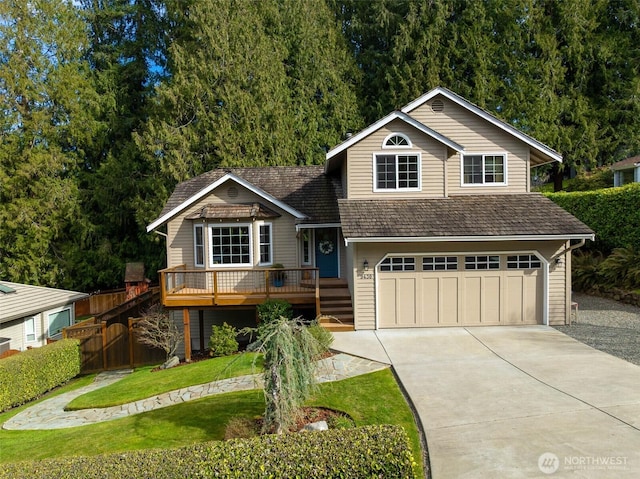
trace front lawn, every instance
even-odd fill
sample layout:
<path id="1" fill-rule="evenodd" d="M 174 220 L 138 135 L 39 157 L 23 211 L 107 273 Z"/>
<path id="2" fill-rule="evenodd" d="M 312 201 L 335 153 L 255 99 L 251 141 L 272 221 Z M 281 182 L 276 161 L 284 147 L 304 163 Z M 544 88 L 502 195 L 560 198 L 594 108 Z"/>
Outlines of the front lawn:
<path id="1" fill-rule="evenodd" d="M 227 422 L 232 418 L 256 418 L 264 412 L 264 399 L 262 391 L 257 390 L 219 395 L 117 420 L 80 427 L 47 431 L 10 431 L 0 430 L 0 463 L 24 460 L 26 450 L 30 460 L 75 455 L 86 455 L 146 448 L 169 448 L 211 440 L 223 440 Z M 342 411 L 350 415 L 358 426 L 369 424 L 400 424 L 405 428 L 411 440 L 412 451 L 422 473 L 422 456 L 418 431 L 413 421 L 412 414 L 389 369 L 349 379 L 320 385 L 318 393 L 309 401 L 310 405 L 326 407 Z M 18 410 L 12 410 L 0 415 L 0 424 L 14 415 Z M 178 367 L 176 371 L 188 369 L 196 365 Z M 148 373 L 147 377 L 154 377 L 157 373 Z"/>
<path id="2" fill-rule="evenodd" d="M 155 396 L 162 393 L 186 387 L 248 374 L 260 373 L 262 369 L 262 358 L 253 353 L 244 354 L 206 360 L 165 370 L 152 372 L 153 366 L 139 368 L 123 379 L 111 385 L 86 394 L 75 399 L 67 406 L 67 410 L 74 410 L 92 408 L 100 408 L 124 404 Z"/>

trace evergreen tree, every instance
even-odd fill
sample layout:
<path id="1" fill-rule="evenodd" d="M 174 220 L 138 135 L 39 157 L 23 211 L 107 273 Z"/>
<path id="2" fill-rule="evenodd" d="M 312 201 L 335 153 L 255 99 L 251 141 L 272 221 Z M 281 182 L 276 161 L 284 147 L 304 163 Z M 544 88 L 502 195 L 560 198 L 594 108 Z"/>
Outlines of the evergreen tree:
<path id="1" fill-rule="evenodd" d="M 339 142 L 346 131 L 360 126 L 354 95 L 351 90 L 355 70 L 329 12 L 323 2 L 297 0 L 256 2 L 249 0 L 230 2 L 223 0 L 205 0 L 196 3 L 176 18 L 173 30 L 175 37 L 169 48 L 170 79 L 158 88 L 155 111 L 138 141 L 170 185 L 218 166 L 251 166 L 307 164 L 322 163 L 327 148 Z"/>
<path id="2" fill-rule="evenodd" d="M 62 0 L 43 0 L 36 2 L 9 0 L 0 3 L 0 107 L 3 113 L 0 125 L 0 278 L 34 284 L 57 286 L 68 283 L 70 279 L 63 266 L 64 244 L 74 240 L 69 231 L 79 213 L 77 174 L 86 149 L 90 147 L 101 125 L 93 118 L 98 104 L 96 92 L 90 79 L 89 67 L 82 57 L 87 45 L 87 32 L 77 9 L 72 3 Z"/>

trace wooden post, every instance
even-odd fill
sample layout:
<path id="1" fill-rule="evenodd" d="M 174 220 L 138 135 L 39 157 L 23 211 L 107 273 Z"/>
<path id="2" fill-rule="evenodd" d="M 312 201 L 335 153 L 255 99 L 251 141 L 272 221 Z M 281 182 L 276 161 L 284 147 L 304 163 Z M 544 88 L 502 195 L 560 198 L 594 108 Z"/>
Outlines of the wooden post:
<path id="1" fill-rule="evenodd" d="M 134 368 L 135 361 L 134 360 L 134 348 L 133 325 L 133 318 L 129 316 L 128 321 L 128 330 L 129 342 L 129 346 L 130 368 Z"/>
<path id="2" fill-rule="evenodd" d="M 183 312 L 184 339 L 185 347 L 185 361 L 190 363 L 191 357 L 191 345 L 190 326 L 190 322 L 189 309 L 184 307 Z"/>
<path id="3" fill-rule="evenodd" d="M 107 370 L 108 369 L 107 358 L 107 329 L 106 322 L 103 321 L 102 323 L 101 321 L 102 340 L 103 365 L 103 370 Z"/>
<path id="4" fill-rule="evenodd" d="M 320 289 L 319 270 L 317 267 L 315 270 L 315 289 L 316 311 L 316 317 L 317 317 L 321 314 L 320 297 Z"/>
<path id="5" fill-rule="evenodd" d="M 166 273 L 164 272 L 160 272 L 160 277 L 161 297 L 161 301 L 164 306 L 166 298 L 167 293 L 166 288 L 166 276 L 165 278 Z"/>
<path id="6" fill-rule="evenodd" d="M 265 287 L 266 299 L 269 299 L 270 293 L 270 274 L 268 269 L 266 269 L 265 272 L 265 277 L 264 279 L 265 283 Z"/>

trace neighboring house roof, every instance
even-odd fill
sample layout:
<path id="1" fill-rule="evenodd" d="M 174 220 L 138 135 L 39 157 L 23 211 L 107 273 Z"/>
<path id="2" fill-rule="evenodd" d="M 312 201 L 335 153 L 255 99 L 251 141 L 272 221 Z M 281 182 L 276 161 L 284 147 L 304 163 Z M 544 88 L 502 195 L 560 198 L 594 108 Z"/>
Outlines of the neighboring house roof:
<path id="1" fill-rule="evenodd" d="M 342 188 L 339 179 L 324 175 L 324 166 L 298 166 L 294 167 L 236 168 L 215 169 L 179 184 L 175 189 L 158 218 L 147 227 L 147 231 L 151 231 L 165 223 L 174 216 L 204 197 L 226 181 L 234 181 L 249 189 L 269 202 L 281 208 L 296 217 L 300 222 L 318 224 L 339 222 L 337 199 L 342 197 Z"/>
<path id="2" fill-rule="evenodd" d="M 594 232 L 565 210 L 540 194 L 458 196 L 445 198 L 399 200 L 339 200 L 339 205 L 343 235 L 347 241 L 428 241 L 457 240 L 464 241 L 538 239 L 593 239 Z"/>
<path id="3" fill-rule="evenodd" d="M 609 167 L 614 171 L 630 169 L 640 166 L 640 156 L 635 156 L 620 161 L 613 164 Z"/>
<path id="4" fill-rule="evenodd" d="M 27 317 L 48 310 L 69 304 L 89 296 L 88 294 L 79 292 L 14 283 L 10 282 L 2 281 L 3 285 L 8 286 L 16 292 L 8 293 L 0 293 L 0 323 L 4 323 L 17 319 Z"/>
<path id="5" fill-rule="evenodd" d="M 502 130 L 514 136 L 522 141 L 532 148 L 536 154 L 532 154 L 532 159 L 535 159 L 534 163 L 538 165 L 554 161 L 562 162 L 562 155 L 548 146 L 538 141 L 514 127 L 500 120 L 490 113 L 451 91 L 445 88 L 437 87 L 411 102 L 400 110 L 408 115 L 414 110 L 428 101 L 439 95 L 443 96 L 469 111 L 477 115 Z"/>
<path id="6" fill-rule="evenodd" d="M 447 146 L 455 151 L 460 152 L 464 151 L 464 147 L 452 140 L 421 123 L 407 114 L 400 111 L 394 111 L 356 134 L 350 137 L 327 152 L 326 157 L 326 163 L 325 170 L 329 171 L 331 167 L 331 160 L 350 147 L 376 131 L 382 128 L 389 123 L 397 119 L 403 121 L 413 127 Z"/>

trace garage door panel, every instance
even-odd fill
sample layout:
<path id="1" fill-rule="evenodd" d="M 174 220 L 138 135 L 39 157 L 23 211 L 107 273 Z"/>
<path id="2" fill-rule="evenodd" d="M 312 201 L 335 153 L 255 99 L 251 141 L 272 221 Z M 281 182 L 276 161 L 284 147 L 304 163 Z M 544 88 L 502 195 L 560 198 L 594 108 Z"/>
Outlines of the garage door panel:
<path id="1" fill-rule="evenodd" d="M 542 302 L 542 280 L 541 275 L 533 274 L 525 274 L 523 278 L 523 290 L 524 288 L 523 298 L 524 314 L 523 323 L 528 324 L 538 324 L 542 322 L 542 310 L 541 306 Z"/>
<path id="2" fill-rule="evenodd" d="M 523 311 L 523 305 L 522 301 L 524 289 L 523 284 L 523 276 L 514 276 L 512 275 L 507 277 L 506 281 L 507 285 L 506 290 L 506 305 L 505 324 L 515 325 L 516 324 L 522 324 L 523 318 L 522 309 Z"/>
<path id="3" fill-rule="evenodd" d="M 379 295 L 378 306 L 380 309 L 380 327 L 392 327 L 396 325 L 396 305 L 397 301 L 396 294 L 396 279 L 382 276 L 379 282 L 379 289 L 380 293 Z"/>
<path id="4" fill-rule="evenodd" d="M 397 306 L 397 312 L 396 323 L 400 326 L 408 327 L 416 325 L 416 310 L 418 307 L 416 299 L 416 277 L 401 277 L 396 280 L 396 298 L 398 299 Z"/>
<path id="5" fill-rule="evenodd" d="M 444 277 L 440 278 L 440 285 L 441 310 L 439 323 L 442 325 L 449 325 L 451 326 L 460 324 L 459 307 L 460 291 L 459 293 L 460 279 L 457 275 L 454 277 Z"/>
<path id="6" fill-rule="evenodd" d="M 440 300 L 441 294 L 441 278 L 424 275 L 421 282 L 422 290 L 422 298 L 421 307 L 418 312 L 420 319 L 421 326 L 437 326 L 440 320 L 440 312 L 441 304 Z M 444 307 L 446 303 L 441 305 Z"/>
<path id="7" fill-rule="evenodd" d="M 482 284 L 481 277 L 478 276 L 474 277 L 468 276 L 463 279 L 464 284 L 463 299 L 463 317 L 462 321 L 464 325 L 475 324 L 479 324 L 481 319 L 481 292 Z"/>
<path id="8" fill-rule="evenodd" d="M 490 276 L 484 276 L 482 279 L 481 319 L 480 320 L 481 324 L 500 324 L 501 315 L 502 279 L 501 275 L 494 275 Z"/>

